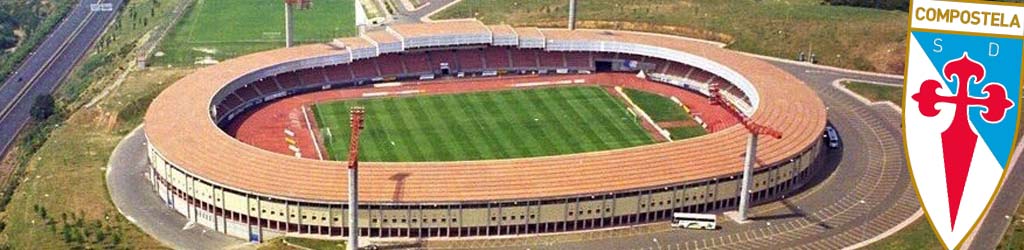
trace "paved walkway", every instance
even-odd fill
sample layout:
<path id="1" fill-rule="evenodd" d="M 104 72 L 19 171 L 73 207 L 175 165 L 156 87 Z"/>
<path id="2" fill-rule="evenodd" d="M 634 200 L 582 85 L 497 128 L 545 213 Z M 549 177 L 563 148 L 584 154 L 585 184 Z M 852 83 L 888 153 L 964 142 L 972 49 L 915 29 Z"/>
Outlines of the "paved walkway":
<path id="1" fill-rule="evenodd" d="M 201 226 L 190 226 L 185 230 L 188 219 L 167 206 L 157 195 L 148 179 L 148 160 L 146 155 L 145 138 L 141 127 L 136 129 L 123 139 L 115 149 L 110 158 L 107 173 L 107 185 L 112 201 L 123 215 L 150 235 L 172 248 L 177 249 L 244 249 L 254 247 L 246 242 L 206 228 Z"/>

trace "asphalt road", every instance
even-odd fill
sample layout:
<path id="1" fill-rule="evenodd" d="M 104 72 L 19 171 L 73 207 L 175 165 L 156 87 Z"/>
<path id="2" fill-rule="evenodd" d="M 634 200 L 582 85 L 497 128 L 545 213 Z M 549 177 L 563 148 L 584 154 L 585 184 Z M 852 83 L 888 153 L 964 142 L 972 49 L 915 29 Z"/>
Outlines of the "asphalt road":
<path id="1" fill-rule="evenodd" d="M 199 225 L 187 226 L 188 219 L 167 206 L 154 192 L 148 179 L 148 170 L 149 164 L 146 156 L 145 137 L 142 129 L 138 128 L 132 132 L 121 141 L 112 154 L 108 164 L 108 169 L 106 177 L 108 189 L 112 200 L 122 214 L 148 234 L 174 249 L 244 249 L 254 247 L 244 241 L 209 229 Z"/>
<path id="2" fill-rule="evenodd" d="M 116 11 L 96 12 L 90 11 L 90 4 L 97 3 L 111 3 L 115 10 L 122 6 L 122 0 L 82 0 L 69 11 L 65 18 L 34 51 L 0 87 L 0 154 L 5 153 L 13 141 L 15 136 L 30 118 L 29 111 L 36 96 L 52 92 L 68 74 L 78 61 L 84 56 L 95 40 L 99 37 L 116 14 Z"/>
<path id="3" fill-rule="evenodd" d="M 394 16 L 395 20 L 395 23 L 413 23 L 422 22 L 421 18 L 438 10 L 443 8 L 449 4 L 457 0 L 432 0 L 429 5 L 423 6 L 422 8 L 414 10 L 406 10 L 403 5 L 398 5 L 397 11 L 397 15 Z"/>

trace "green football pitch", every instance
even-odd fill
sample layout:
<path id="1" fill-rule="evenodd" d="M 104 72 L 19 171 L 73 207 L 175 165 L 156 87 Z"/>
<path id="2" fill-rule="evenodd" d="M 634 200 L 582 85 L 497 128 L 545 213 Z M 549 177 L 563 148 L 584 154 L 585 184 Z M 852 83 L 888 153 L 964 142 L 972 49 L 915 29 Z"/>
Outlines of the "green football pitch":
<path id="1" fill-rule="evenodd" d="M 206 57 L 216 60 L 224 60 L 257 51 L 284 47 L 284 1 L 224 0 L 197 0 L 160 46 L 158 51 L 162 52 L 162 56 L 155 57 L 154 64 L 190 65 Z M 355 35 L 355 7 L 354 0 L 315 0 L 309 9 L 293 11 L 294 17 L 294 41 L 299 43 L 324 42 L 340 37 Z"/>
<path id="2" fill-rule="evenodd" d="M 407 162 L 412 161 L 446 161 L 496 159 L 556 155 L 621 148 L 654 143 L 653 139 L 641 126 L 636 118 L 627 111 L 624 104 L 599 87 L 559 87 L 550 88 L 404 97 L 349 100 L 318 104 L 313 107 L 323 141 L 332 160 L 346 160 L 350 134 L 349 107 L 362 106 L 366 108 L 366 121 L 360 144 L 360 159 L 369 161 Z"/>

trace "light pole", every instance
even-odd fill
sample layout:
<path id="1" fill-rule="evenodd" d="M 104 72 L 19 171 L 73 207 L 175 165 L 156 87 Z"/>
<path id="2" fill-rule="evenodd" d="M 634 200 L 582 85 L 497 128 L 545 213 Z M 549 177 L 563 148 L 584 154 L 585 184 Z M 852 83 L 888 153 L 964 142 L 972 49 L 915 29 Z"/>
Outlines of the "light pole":
<path id="1" fill-rule="evenodd" d="M 358 166 L 359 136 L 361 131 L 364 127 L 364 116 L 365 111 L 363 107 L 353 107 L 350 111 L 351 132 L 349 148 L 348 163 L 348 223 L 348 240 L 346 249 L 357 250 L 359 245 L 358 240 L 359 235 L 358 220 Z"/>
<path id="2" fill-rule="evenodd" d="M 576 0 L 570 0 L 569 3 L 569 12 L 568 29 L 571 30 L 575 30 L 576 16 Z"/>

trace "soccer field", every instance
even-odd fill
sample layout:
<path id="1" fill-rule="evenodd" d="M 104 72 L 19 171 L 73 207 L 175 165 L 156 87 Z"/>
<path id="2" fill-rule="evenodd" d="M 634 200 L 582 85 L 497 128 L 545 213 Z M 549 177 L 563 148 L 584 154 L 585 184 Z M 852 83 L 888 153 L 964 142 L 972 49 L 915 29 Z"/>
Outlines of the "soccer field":
<path id="1" fill-rule="evenodd" d="M 514 158 L 566 154 L 629 147 L 654 143 L 651 137 L 625 108 L 624 104 L 599 87 L 561 87 L 550 88 L 392 98 L 365 99 L 316 104 L 313 109 L 331 159 L 346 160 L 349 137 L 349 107 L 363 105 L 366 109 L 365 129 L 361 138 L 361 159 L 367 161 L 449 161 Z"/>
<path id="2" fill-rule="evenodd" d="M 158 50 L 164 54 L 155 58 L 155 64 L 189 65 L 206 57 L 219 61 L 257 51 L 284 47 L 284 1 L 220 0 L 197 0 L 160 46 Z M 356 34 L 354 0 L 316 0 L 310 9 L 293 11 L 294 17 L 294 39 L 297 43 L 329 41 L 334 38 L 350 36 Z"/>

